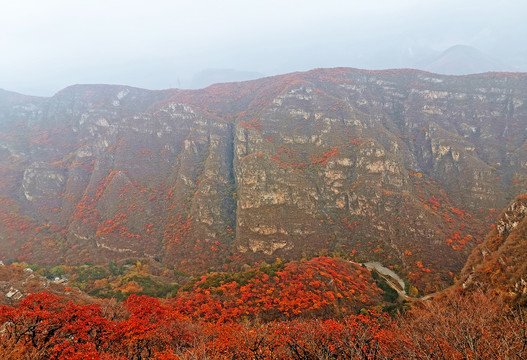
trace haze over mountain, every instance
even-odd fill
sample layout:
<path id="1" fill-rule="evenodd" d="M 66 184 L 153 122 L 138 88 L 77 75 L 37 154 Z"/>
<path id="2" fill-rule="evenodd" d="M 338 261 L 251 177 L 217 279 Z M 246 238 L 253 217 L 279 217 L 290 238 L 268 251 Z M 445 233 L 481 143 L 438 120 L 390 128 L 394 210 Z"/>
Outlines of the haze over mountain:
<path id="1" fill-rule="evenodd" d="M 206 87 L 213 84 L 219 83 L 234 82 L 252 80 L 265 77 L 265 75 L 261 73 L 256 72 L 242 71 L 231 69 L 208 69 L 200 72 L 194 75 L 190 84 L 190 88 L 197 89 Z"/>
<path id="2" fill-rule="evenodd" d="M 427 59 L 416 64 L 415 68 L 421 69 L 435 73 L 450 75 L 463 75 L 481 73 L 495 71 L 511 71 L 512 67 L 502 63 L 496 59 L 484 54 L 476 48 L 464 45 L 456 45 L 435 56 L 432 56 Z"/>
<path id="3" fill-rule="evenodd" d="M 404 0 L 395 2 L 386 0 L 330 1 L 251 1 L 229 0 L 218 2 L 205 0 L 190 2 L 155 0 L 148 2 L 115 0 L 110 2 L 99 0 L 87 2 L 22 0 L 5 3 L 0 16 L 0 43 L 2 50 L 0 61 L 0 88 L 28 94 L 49 96 L 72 84 L 89 83 L 122 84 L 152 89 L 201 87 L 217 80 L 195 83 L 191 80 L 201 72 L 210 69 L 228 69 L 260 73 L 266 76 L 319 68 L 345 66 L 368 69 L 415 68 L 423 59 L 440 53 L 455 45 L 471 46 L 505 64 L 505 68 L 484 70 L 527 71 L 527 31 L 523 15 L 527 12 L 527 2 L 516 0 L 503 2 L 489 1 L 428 1 Z M 237 76 L 218 80 L 238 81 Z"/>

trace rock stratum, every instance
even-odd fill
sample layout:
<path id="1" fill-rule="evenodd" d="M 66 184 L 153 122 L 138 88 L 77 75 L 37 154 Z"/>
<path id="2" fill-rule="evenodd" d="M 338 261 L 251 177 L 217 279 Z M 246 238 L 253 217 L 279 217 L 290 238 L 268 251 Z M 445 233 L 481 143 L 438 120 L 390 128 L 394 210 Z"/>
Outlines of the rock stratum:
<path id="1" fill-rule="evenodd" d="M 492 73 L 453 77 L 411 70 L 368 71 L 342 68 L 313 70 L 239 83 L 219 84 L 200 90 L 151 91 L 123 86 L 74 85 L 47 99 L 0 91 L 0 259 L 44 263 L 99 263 L 122 258 L 153 257 L 180 270 L 196 273 L 209 269 L 227 269 L 238 264 L 330 254 L 348 255 L 353 261 L 377 261 L 389 266 L 422 291 L 431 292 L 453 282 L 471 252 L 483 239 L 499 210 L 527 188 L 527 74 Z"/>

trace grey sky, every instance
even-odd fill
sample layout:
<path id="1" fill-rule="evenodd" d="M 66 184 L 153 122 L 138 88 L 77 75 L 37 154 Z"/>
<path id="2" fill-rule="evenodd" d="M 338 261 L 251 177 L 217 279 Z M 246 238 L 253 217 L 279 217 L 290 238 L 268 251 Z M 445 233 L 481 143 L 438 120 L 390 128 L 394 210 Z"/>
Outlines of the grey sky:
<path id="1" fill-rule="evenodd" d="M 203 70 L 217 68 L 257 72 L 267 75 L 321 67 L 345 66 L 365 68 L 412 67 L 425 57 L 457 44 L 473 46 L 506 64 L 509 70 L 527 70 L 527 26 L 524 18 L 527 13 L 527 2 L 523 0 L 500 1 L 494 0 L 436 0 L 341 0 L 272 0 L 262 1 L 240 0 L 15 0 L 3 0 L 0 15 L 0 88 L 35 95 L 50 95 L 69 85 L 77 83 L 118 83 L 148 88 L 186 87 L 191 85 L 193 76 Z"/>

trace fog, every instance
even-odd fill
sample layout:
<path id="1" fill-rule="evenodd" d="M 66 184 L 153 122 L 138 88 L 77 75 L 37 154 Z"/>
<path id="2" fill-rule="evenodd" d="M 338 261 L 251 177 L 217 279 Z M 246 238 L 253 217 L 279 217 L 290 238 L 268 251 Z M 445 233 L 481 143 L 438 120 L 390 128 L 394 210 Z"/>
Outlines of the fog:
<path id="1" fill-rule="evenodd" d="M 451 74 L 490 71 L 527 71 L 527 26 L 524 17 L 527 12 L 527 2 L 518 0 L 507 1 L 363 0 L 288 1 L 212 0 L 177 1 L 161 0 L 97 0 L 83 1 L 61 0 L 17 0 L 3 3 L 0 15 L 0 88 L 32 95 L 49 96 L 69 85 L 81 83 L 123 84 L 152 89 L 201 87 L 217 81 L 241 80 L 315 68 L 343 66 L 370 69 L 397 68 L 418 68 Z M 455 56 L 450 53 L 448 59 L 441 58 L 443 52 L 454 45 L 467 45 L 457 48 Z"/>

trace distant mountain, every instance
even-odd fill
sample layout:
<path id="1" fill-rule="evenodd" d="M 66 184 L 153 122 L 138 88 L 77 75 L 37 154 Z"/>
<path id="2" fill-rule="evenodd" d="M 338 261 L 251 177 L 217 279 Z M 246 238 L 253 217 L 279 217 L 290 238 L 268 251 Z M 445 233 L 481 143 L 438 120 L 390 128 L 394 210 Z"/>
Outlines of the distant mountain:
<path id="1" fill-rule="evenodd" d="M 433 56 L 421 61 L 416 67 L 424 70 L 436 73 L 448 75 L 463 75 L 497 71 L 504 71 L 511 68 L 497 60 L 473 47 L 465 45 L 456 45 L 449 48 L 438 55 Z"/>
<path id="2" fill-rule="evenodd" d="M 197 89 L 203 88 L 217 83 L 223 83 L 244 81 L 257 79 L 266 76 L 263 74 L 258 72 L 242 71 L 231 69 L 208 69 L 197 73 L 193 77 L 190 84 L 190 88 Z"/>
<path id="3" fill-rule="evenodd" d="M 126 258 L 151 257 L 187 273 L 227 269 L 279 258 L 289 260 L 327 254 L 343 255 L 357 262 L 378 261 L 424 292 L 432 292 L 452 283 L 475 246 L 482 242 L 487 229 L 507 200 L 527 191 L 527 74 L 488 74 L 459 77 L 443 76 L 415 70 L 372 71 L 338 68 L 295 73 L 245 82 L 218 84 L 199 90 L 152 91 L 124 86 L 74 85 L 49 98 L 34 98 L 0 91 L 0 260 L 55 264 L 102 263 Z"/>

